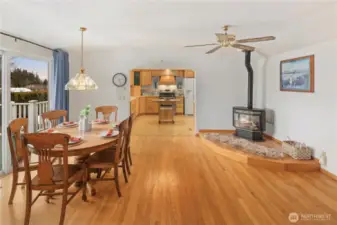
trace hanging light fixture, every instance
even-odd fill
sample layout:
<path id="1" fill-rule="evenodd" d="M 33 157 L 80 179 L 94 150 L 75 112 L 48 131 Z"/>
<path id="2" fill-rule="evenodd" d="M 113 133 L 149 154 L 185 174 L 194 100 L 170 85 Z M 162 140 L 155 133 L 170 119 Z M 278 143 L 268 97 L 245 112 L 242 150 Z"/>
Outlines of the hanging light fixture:
<path id="1" fill-rule="evenodd" d="M 77 73 L 75 77 L 69 80 L 69 81 L 65 86 L 65 90 L 94 90 L 98 89 L 98 86 L 97 85 L 91 77 L 86 74 L 85 75 L 85 70 L 83 64 L 83 34 L 87 29 L 83 27 L 80 28 L 81 32 L 81 66 L 80 73 Z"/>

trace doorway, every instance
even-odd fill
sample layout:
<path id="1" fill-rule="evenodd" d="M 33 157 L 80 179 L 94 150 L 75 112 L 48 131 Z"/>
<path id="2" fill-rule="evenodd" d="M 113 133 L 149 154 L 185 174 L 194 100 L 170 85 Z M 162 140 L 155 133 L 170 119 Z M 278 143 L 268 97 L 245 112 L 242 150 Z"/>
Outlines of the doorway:
<path id="1" fill-rule="evenodd" d="M 172 129 L 168 129 L 165 133 L 166 133 L 170 130 L 177 135 L 182 134 L 190 134 L 194 135 L 197 133 L 196 124 L 196 112 L 195 108 L 196 104 L 196 90 L 195 71 L 188 69 L 137 69 L 137 68 L 130 71 L 130 84 L 130 114 L 133 114 L 135 119 L 139 117 L 143 124 L 152 125 L 146 128 L 148 132 L 156 134 L 150 131 L 150 129 L 155 132 L 158 129 L 165 129 L 172 125 Z M 172 105 L 170 101 L 164 103 L 157 100 L 164 99 L 170 99 L 174 98 L 176 102 Z M 174 113 L 171 112 L 171 108 L 173 108 Z"/>
<path id="2" fill-rule="evenodd" d="M 11 166 L 10 153 L 7 138 L 7 124 L 12 120 L 18 118 L 28 118 L 29 124 L 29 132 L 37 132 L 42 126 L 38 118 L 40 114 L 49 110 L 49 82 L 51 67 L 51 62 L 50 60 L 12 54 L 7 52 L 0 52 L 0 62 L 1 68 L 0 72 L 1 80 L 1 87 L 0 124 L 1 128 L 0 153 L 0 170 L 2 174 L 11 172 Z M 34 108 L 34 110 L 29 110 L 29 108 Z"/>

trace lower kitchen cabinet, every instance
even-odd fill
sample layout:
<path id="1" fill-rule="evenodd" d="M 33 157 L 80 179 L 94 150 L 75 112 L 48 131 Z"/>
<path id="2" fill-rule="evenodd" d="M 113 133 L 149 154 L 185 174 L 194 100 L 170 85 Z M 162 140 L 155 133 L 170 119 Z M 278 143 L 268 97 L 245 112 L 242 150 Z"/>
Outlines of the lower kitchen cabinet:
<path id="1" fill-rule="evenodd" d="M 176 98 L 180 100 L 179 102 L 177 102 L 176 107 L 176 114 L 184 114 L 184 98 L 183 96 L 180 96 Z"/>
<path id="2" fill-rule="evenodd" d="M 160 103 L 154 102 L 152 101 L 156 99 L 159 97 L 153 96 L 141 96 L 134 99 L 130 102 L 130 112 L 134 114 L 134 118 L 140 115 L 149 114 L 157 114 L 159 113 L 159 109 L 158 104 Z M 176 98 L 181 100 L 176 104 L 176 114 L 184 114 L 184 98 L 183 96 L 179 96 Z"/>
<path id="3" fill-rule="evenodd" d="M 158 102 L 157 104 L 157 102 L 153 102 L 153 100 L 159 98 L 157 97 L 146 97 L 146 113 L 149 114 L 155 114 L 159 112 Z"/>

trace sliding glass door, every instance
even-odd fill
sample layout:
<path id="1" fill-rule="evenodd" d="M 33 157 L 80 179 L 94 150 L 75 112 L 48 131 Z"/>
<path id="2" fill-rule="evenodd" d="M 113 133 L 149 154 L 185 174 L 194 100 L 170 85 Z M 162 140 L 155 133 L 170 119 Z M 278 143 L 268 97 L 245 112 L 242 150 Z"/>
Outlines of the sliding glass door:
<path id="1" fill-rule="evenodd" d="M 11 172 L 12 165 L 11 167 L 10 153 L 7 138 L 6 129 L 9 122 L 14 119 L 19 118 L 28 118 L 28 128 L 30 132 L 35 132 L 42 128 L 41 120 L 39 120 L 40 116 L 43 112 L 49 111 L 49 83 L 51 60 L 18 55 L 0 51 L 0 91 L 0 100 L 1 98 L 0 110 L 0 174 Z"/>
<path id="2" fill-rule="evenodd" d="M 9 91 L 8 89 L 9 85 L 9 81 L 8 76 L 5 75 L 8 74 L 7 65 L 7 61 L 6 54 L 0 50 L 0 85 L 0 97 L 1 101 L 0 108 L 0 138 L 0 172 L 1 170 L 0 175 L 4 173 L 6 173 L 10 172 L 11 165 L 10 160 L 10 154 L 8 150 L 8 146 L 7 137 L 6 127 L 8 123 L 8 116 L 10 112 L 9 106 L 8 108 L 7 106 L 8 100 L 9 94 L 8 96 Z"/>
<path id="3" fill-rule="evenodd" d="M 2 172 L 3 168 L 2 163 L 3 165 L 2 148 L 2 135 L 3 137 L 2 132 L 2 113 L 3 115 L 2 111 L 3 107 L 2 106 L 2 55 L 0 51 L 0 173 Z"/>

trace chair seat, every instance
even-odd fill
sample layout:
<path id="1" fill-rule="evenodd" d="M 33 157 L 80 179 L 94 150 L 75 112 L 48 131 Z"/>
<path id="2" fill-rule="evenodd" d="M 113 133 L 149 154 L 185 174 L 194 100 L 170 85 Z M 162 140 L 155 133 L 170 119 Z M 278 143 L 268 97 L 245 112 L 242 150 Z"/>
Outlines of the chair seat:
<path id="1" fill-rule="evenodd" d="M 80 165 L 69 164 L 68 167 L 68 175 L 69 173 L 68 183 L 69 185 L 73 183 L 78 180 L 80 180 L 84 172 Z M 64 176 L 64 166 L 62 165 L 53 165 L 53 176 L 52 181 L 57 185 L 63 186 Z M 40 177 L 36 176 L 32 179 L 33 190 L 34 188 L 34 186 L 45 186 L 50 184 L 42 184 L 39 182 L 39 178 Z M 41 188 L 36 188 L 39 189 Z"/>
<path id="2" fill-rule="evenodd" d="M 89 169 L 90 168 L 110 168 L 114 165 L 115 159 L 115 148 L 110 148 L 99 152 L 97 152 L 92 155 L 87 159 L 86 163 Z"/>

